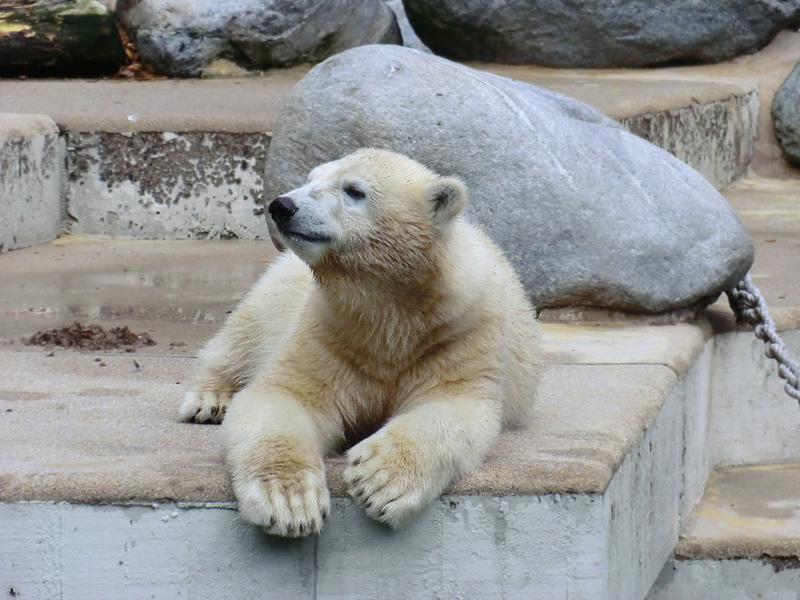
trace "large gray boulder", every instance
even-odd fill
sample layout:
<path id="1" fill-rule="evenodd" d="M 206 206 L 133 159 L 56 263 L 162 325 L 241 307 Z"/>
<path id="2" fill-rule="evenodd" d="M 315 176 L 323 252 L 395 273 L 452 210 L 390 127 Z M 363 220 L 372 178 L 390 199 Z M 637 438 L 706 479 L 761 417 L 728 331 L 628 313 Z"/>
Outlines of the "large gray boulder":
<path id="1" fill-rule="evenodd" d="M 736 284 L 749 270 L 753 257 L 752 242 L 726 201 L 695 171 L 666 152 L 633 135 L 592 108 L 564 96 L 531 85 L 477 71 L 419 51 L 395 46 L 372 46 L 347 51 L 320 64 L 298 83 L 284 105 L 268 151 L 265 183 L 266 199 L 303 184 L 311 168 L 367 145 L 402 152 L 441 173 L 460 176 L 470 188 L 469 213 L 506 252 L 538 307 L 597 306 L 652 314 L 707 301 Z"/>
<path id="2" fill-rule="evenodd" d="M 436 53 L 456 59 L 511 63 L 527 63 L 563 68 L 643 67 L 680 62 L 704 63 L 721 61 L 758 50 L 770 41 L 780 30 L 798 22 L 800 0 L 717 0 L 713 2 L 692 0 L 594 0 L 587 2 L 568 0 L 507 0 L 503 2 L 488 2 L 476 0 L 404 0 L 408 19 L 422 41 Z"/>
<path id="3" fill-rule="evenodd" d="M 134 37 L 141 60 L 154 66 L 158 72 L 173 76 L 199 76 L 211 62 L 221 59 L 232 61 L 245 69 L 260 70 L 322 60 L 338 52 L 366 44 L 401 44 L 402 39 L 395 15 L 382 0 L 305 0 L 301 2 L 290 0 L 118 0 L 117 10 L 121 23 Z"/>
<path id="4" fill-rule="evenodd" d="M 787 160 L 796 166 L 800 166 L 800 63 L 793 70 L 781 86 L 773 99 L 772 110 L 773 121 L 776 135 Z"/>

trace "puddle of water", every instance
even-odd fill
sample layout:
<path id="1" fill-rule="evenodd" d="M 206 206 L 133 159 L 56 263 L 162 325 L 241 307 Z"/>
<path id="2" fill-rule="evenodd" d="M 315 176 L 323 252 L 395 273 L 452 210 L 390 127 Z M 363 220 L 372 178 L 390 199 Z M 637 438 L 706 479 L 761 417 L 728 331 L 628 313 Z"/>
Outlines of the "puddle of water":
<path id="1" fill-rule="evenodd" d="M 18 343 L 21 336 L 79 321 L 83 324 L 96 323 L 105 326 L 129 325 L 134 331 L 151 333 L 159 345 L 152 349 L 140 349 L 139 354 L 166 353 L 170 346 L 180 354 L 196 351 L 200 338 L 207 339 L 221 324 L 228 313 L 261 274 L 275 254 L 269 244 L 246 242 L 122 242 L 111 240 L 69 244 L 45 244 L 0 256 L 0 344 Z"/>

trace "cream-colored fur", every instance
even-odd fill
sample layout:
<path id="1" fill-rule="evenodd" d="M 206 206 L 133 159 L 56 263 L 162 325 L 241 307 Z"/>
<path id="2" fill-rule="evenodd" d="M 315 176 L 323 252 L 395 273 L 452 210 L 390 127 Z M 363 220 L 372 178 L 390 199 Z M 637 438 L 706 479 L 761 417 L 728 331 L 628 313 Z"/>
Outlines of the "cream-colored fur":
<path id="1" fill-rule="evenodd" d="M 539 371 L 539 341 L 532 309 L 515 274 L 496 247 L 460 215 L 467 194 L 459 180 L 439 176 L 406 157 L 386 151 L 366 149 L 313 170 L 306 185 L 285 195 L 298 210 L 288 219 L 269 219 L 273 240 L 293 251 L 284 253 L 265 274 L 202 353 L 196 383 L 186 397 L 180 413 L 186 421 L 223 422 L 222 434 L 226 458 L 242 517 L 275 535 L 298 536 L 319 532 L 330 505 L 322 457 L 348 448 L 345 476 L 351 496 L 375 519 L 396 528 L 409 521 L 454 481 L 478 467 L 491 452 L 503 427 L 522 424 L 534 397 Z"/>

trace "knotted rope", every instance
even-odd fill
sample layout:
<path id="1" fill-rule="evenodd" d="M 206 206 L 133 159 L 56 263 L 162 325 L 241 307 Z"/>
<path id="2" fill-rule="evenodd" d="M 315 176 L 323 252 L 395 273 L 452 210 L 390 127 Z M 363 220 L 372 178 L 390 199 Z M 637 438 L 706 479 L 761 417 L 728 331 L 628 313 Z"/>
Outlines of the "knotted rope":
<path id="1" fill-rule="evenodd" d="M 765 353 L 767 357 L 775 360 L 778 364 L 778 375 L 787 382 L 784 387 L 787 394 L 800 402 L 800 366 L 789 356 L 783 341 L 775 330 L 775 326 L 768 313 L 766 304 L 759 290 L 753 285 L 749 274 L 731 290 L 726 291 L 730 305 L 736 317 L 737 323 L 750 325 L 754 328 L 755 336 L 765 342 Z"/>

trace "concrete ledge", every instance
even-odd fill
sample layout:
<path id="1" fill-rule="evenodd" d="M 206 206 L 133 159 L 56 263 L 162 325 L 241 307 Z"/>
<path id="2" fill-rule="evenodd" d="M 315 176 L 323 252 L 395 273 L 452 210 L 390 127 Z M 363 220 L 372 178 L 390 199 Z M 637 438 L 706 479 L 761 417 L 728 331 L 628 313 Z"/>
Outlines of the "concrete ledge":
<path id="1" fill-rule="evenodd" d="M 58 130 L 54 122 L 47 116 L 18 114 L 12 115 L 0 115 L 0 215 L 0 253 L 54 239 L 59 234 L 61 217 L 60 200 L 60 165 L 58 147 Z"/>
<path id="2" fill-rule="evenodd" d="M 353 510 L 350 500 L 340 499 L 333 501 L 332 512 L 322 536 L 295 540 L 269 538 L 242 522 L 234 511 L 215 505 L 189 507 L 173 503 L 151 506 L 91 506 L 70 504 L 0 503 L 0 522 L 4 523 L 4 543 L 0 548 L 0 584 L 20 597 L 77 599 L 94 598 L 134 599 L 143 597 L 204 599 L 229 598 L 252 600 L 273 596 L 288 600 L 312 599 L 371 600 L 378 598 L 548 598 L 553 597 L 604 598 L 602 573 L 603 543 L 598 527 L 599 504 L 587 498 L 546 497 L 539 500 L 527 498 L 472 498 L 444 497 L 404 531 L 390 532 Z"/>
<path id="3" fill-rule="evenodd" d="M 68 209 L 70 232 L 81 235 L 113 235 L 141 239 L 210 239 L 227 238 L 260 239 L 261 219 L 252 212 L 263 204 L 261 181 L 271 135 L 264 131 L 247 131 L 248 116 L 238 115 L 236 133 L 180 130 L 204 122 L 196 116 L 177 118 L 172 122 L 160 116 L 155 120 L 169 129 L 165 132 L 140 131 L 66 132 L 65 137 L 67 146 L 65 199 Z M 680 98 L 691 106 L 626 118 L 620 121 L 634 133 L 666 149 L 698 170 L 716 187 L 722 187 L 745 174 L 753 148 L 758 100 L 756 91 L 731 90 L 730 84 L 704 82 L 690 86 Z M 692 100 L 701 90 L 723 94 L 742 93 L 699 105 Z M 203 92 L 216 93 L 220 103 L 224 102 L 224 90 L 210 84 Z M 564 87 L 540 75 L 531 81 L 556 88 Z M 114 129 L 127 129 L 110 118 L 95 123 Z M 610 110 L 612 103 L 592 96 L 586 99 Z M 254 81 L 242 81 L 240 88 L 253 95 Z M 573 85 L 565 89 L 581 98 L 586 89 Z M 264 117 L 271 126 L 277 118 L 277 110 Z M 152 90 L 154 94 L 162 93 L 163 86 Z M 277 89 L 283 94 L 285 85 Z"/>
<path id="4" fill-rule="evenodd" d="M 192 356 L 275 254 L 270 242 L 136 242 L 69 239 L 4 256 L 5 284 L 0 299 L 0 338 L 3 369 L 8 373 L 0 384 L 0 397 L 12 411 L 0 414 L 0 432 L 10 453 L 22 462 L 6 463 L 0 492 L 1 500 L 64 500 L 78 502 L 152 501 L 168 498 L 197 501 L 231 501 L 229 489 L 213 483 L 227 479 L 212 444 L 216 427 L 179 424 L 175 412 L 186 387 Z M 653 421 L 680 378 L 684 378 L 712 332 L 706 324 L 682 324 L 660 327 L 615 324 L 543 325 L 549 367 L 531 430 L 509 433 L 488 465 L 452 490 L 460 494 L 603 493 L 619 466 Z M 94 355 L 58 350 L 51 357 L 42 349 L 16 347 L 19 336 L 72 321 L 77 317 L 109 324 L 122 320 L 135 329 L 140 322 L 160 344 L 132 355 L 103 355 L 106 367 L 99 368 Z M 330 462 L 330 485 L 335 494 L 344 494 L 337 461 Z M 140 494 L 114 479 L 140 472 Z M 118 429 L 112 433 L 102 426 L 111 416 Z M 170 480 L 174 468 L 186 476 Z M 75 433 L 62 433 L 65 421 Z M 95 460 L 100 448 L 108 459 Z M 38 306 L 29 306 L 32 293 Z M 38 472 L 41 484 L 29 475 Z M 163 445 L 165 434 L 173 448 Z M 55 448 L 49 440 L 61 439 Z M 135 462 L 126 467 L 126 456 Z"/>
<path id="5" fill-rule="evenodd" d="M 176 410 L 188 382 L 192 358 L 166 356 L 85 354 L 57 350 L 51 357 L 43 350 L 0 350 L 5 380 L 0 385 L 0 436 L 3 440 L 4 460 L 0 470 L 0 501 L 42 500 L 86 503 L 147 502 L 170 499 L 188 501 L 227 501 L 234 500 L 217 446 L 217 427 L 177 423 Z M 574 493 L 603 494 L 620 465 L 655 418 L 678 379 L 668 368 L 658 365 L 629 365 L 609 366 L 575 365 L 548 368 L 531 429 L 507 434 L 489 461 L 478 471 L 452 488 L 452 494 L 483 495 Z M 334 496 L 345 496 L 341 459 L 331 459 L 328 464 L 328 484 Z"/>
<path id="6" fill-rule="evenodd" d="M 292 88 L 308 71 L 308 67 L 297 67 L 292 69 L 272 71 L 264 76 L 235 79 L 190 79 L 147 81 L 97 80 L 0 80 L 0 113 L 23 113 L 34 112 L 49 115 L 63 132 L 99 133 L 197 132 L 262 133 L 271 132 L 282 103 Z"/>
<path id="7" fill-rule="evenodd" d="M 176 424 L 172 418 L 177 375 L 158 357 L 128 356 L 105 356 L 103 368 L 90 356 L 57 351 L 48 368 L 38 369 L 28 356 L 27 374 L 10 380 L 0 405 L 0 427 L 5 453 L 0 521 L 9 524 L 1 559 L 7 587 L 36 595 L 45 585 L 58 590 L 61 598 L 76 598 L 99 585 L 115 591 L 115 598 L 135 598 L 140 590 L 175 594 L 213 573 L 235 597 L 255 597 L 279 583 L 285 598 L 453 597 L 460 594 L 495 597 L 643 598 L 673 548 L 684 508 L 705 477 L 701 454 L 682 453 L 681 440 L 696 438 L 703 428 L 686 427 L 705 412 L 705 398 L 687 395 L 703 388 L 705 365 L 691 369 L 679 386 L 672 371 L 662 366 L 618 366 L 610 371 L 618 394 L 612 395 L 594 378 L 601 366 L 563 367 L 567 388 L 577 381 L 584 402 L 597 407 L 571 416 L 575 424 L 562 432 L 567 441 L 554 445 L 545 422 L 520 437 L 532 451 L 530 456 L 501 447 L 477 474 L 437 501 L 405 529 L 394 533 L 372 522 L 347 497 L 337 497 L 321 537 L 292 542 L 266 537 L 241 522 L 229 502 L 180 502 L 155 507 L 141 499 L 232 497 L 214 442 L 216 427 Z M 656 388 L 643 414 L 636 401 L 655 376 L 671 387 L 665 399 Z M 536 493 L 536 486 L 563 489 L 599 484 L 611 477 L 602 493 Z M 602 427 L 632 420 L 629 434 L 594 427 L 592 420 L 607 411 Z M 622 442 L 631 449 L 613 472 L 606 466 Z M 506 466 L 506 489 L 495 493 L 486 488 Z M 342 481 L 334 468 L 329 470 L 329 483 L 337 496 Z M 27 385 L 24 394 L 14 389 L 43 377 L 49 392 Z M 541 405 L 539 415 L 560 410 L 555 403 Z M 192 587 L 188 597 L 215 597 Z M 50 503 L 19 501 L 24 497 L 54 500 Z M 171 367 L 191 361 L 181 358 L 169 361 Z M 33 352 L 2 353 L 4 359 Z M 61 394 L 58 379 L 70 382 Z M 221 561 L 229 566 L 216 575 Z M 546 441 L 531 444 L 540 434 Z"/>
<path id="8" fill-rule="evenodd" d="M 717 100 L 704 104 L 696 103 L 686 107 L 622 118 L 620 122 L 625 128 L 676 156 L 691 166 L 705 177 L 712 184 L 719 190 L 746 175 L 754 151 L 757 132 L 759 101 L 758 91 L 754 90 L 746 94 Z"/>

